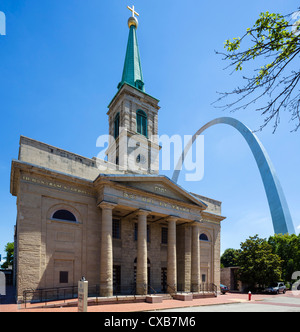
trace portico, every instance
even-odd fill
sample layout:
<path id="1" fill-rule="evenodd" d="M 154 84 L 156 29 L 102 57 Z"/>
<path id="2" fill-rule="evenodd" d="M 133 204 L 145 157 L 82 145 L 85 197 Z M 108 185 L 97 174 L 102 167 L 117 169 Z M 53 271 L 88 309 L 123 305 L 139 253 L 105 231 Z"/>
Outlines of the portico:
<path id="1" fill-rule="evenodd" d="M 205 203 L 176 185 L 164 176 L 128 175 L 117 176 L 113 175 L 100 175 L 95 181 L 98 197 L 103 200 L 97 205 L 101 212 L 102 220 L 100 276 L 100 296 L 112 296 L 114 292 L 114 284 L 119 283 L 118 287 L 124 292 L 135 289 L 137 295 L 146 295 L 150 287 L 160 293 L 162 281 L 162 271 L 166 272 L 166 292 L 175 294 L 177 290 L 199 292 L 201 282 L 201 257 L 200 234 L 201 230 L 209 228 L 216 229 L 216 225 L 225 218 L 217 215 L 213 215 L 218 221 L 203 220 L 202 212 L 208 207 Z M 118 266 L 118 262 L 125 262 L 128 254 L 131 258 L 127 267 L 120 266 L 119 271 L 121 278 L 117 281 L 112 268 Z M 190 247 L 189 252 L 181 252 L 177 245 L 178 240 Z M 209 279 L 205 280 L 206 283 L 215 281 L 214 269 L 210 263 Z M 162 243 L 160 234 L 154 240 L 153 233 L 162 233 L 162 231 L 167 232 L 167 240 Z M 119 237 L 114 239 L 113 232 L 113 222 L 118 229 Z M 217 257 L 219 248 L 211 248 L 212 252 L 211 257 Z M 185 267 L 178 267 L 178 256 L 181 261 L 185 259 Z M 134 266 L 132 257 L 136 257 L 136 266 Z M 132 270 L 128 269 L 131 264 Z M 130 234 L 128 228 L 132 229 Z M 120 252 L 120 245 L 123 249 Z"/>

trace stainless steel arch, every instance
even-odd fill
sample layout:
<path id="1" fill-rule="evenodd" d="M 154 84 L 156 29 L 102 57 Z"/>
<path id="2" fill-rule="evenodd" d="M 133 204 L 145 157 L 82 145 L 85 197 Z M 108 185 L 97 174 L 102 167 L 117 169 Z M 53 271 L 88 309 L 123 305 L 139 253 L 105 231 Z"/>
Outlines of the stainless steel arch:
<path id="1" fill-rule="evenodd" d="M 275 233 L 290 234 L 295 233 L 295 230 L 287 202 L 280 183 L 277 177 L 275 170 L 267 153 L 262 144 L 254 133 L 249 128 L 239 121 L 230 117 L 221 117 L 211 121 L 198 130 L 186 146 L 183 151 L 180 159 L 179 159 L 173 174 L 172 180 L 177 183 L 179 176 L 185 157 L 192 145 L 199 135 L 200 135 L 208 128 L 217 124 L 226 124 L 232 126 L 240 132 L 247 142 L 255 159 L 261 175 L 267 197 Z"/>

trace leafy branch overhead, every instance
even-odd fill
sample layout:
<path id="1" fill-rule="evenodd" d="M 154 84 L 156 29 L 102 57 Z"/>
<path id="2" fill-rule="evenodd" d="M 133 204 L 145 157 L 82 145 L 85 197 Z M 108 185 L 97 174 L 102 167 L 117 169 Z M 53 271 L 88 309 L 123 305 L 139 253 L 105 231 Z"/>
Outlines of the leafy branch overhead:
<path id="1" fill-rule="evenodd" d="M 225 56 L 223 60 L 228 60 L 231 62 L 228 67 L 233 67 L 235 71 L 242 71 L 247 62 L 252 61 L 259 62 L 263 59 L 263 65 L 255 69 L 253 77 L 243 77 L 246 81 L 245 86 L 236 88 L 231 92 L 222 93 L 218 101 L 222 100 L 231 95 L 239 96 L 233 101 L 219 107 L 233 110 L 244 109 L 258 100 L 263 97 L 267 97 L 266 105 L 257 109 L 261 114 L 265 116 L 261 129 L 265 127 L 270 121 L 274 120 L 274 132 L 280 122 L 280 112 L 287 109 L 291 114 L 291 119 L 295 124 L 294 131 L 300 128 L 300 95 L 299 86 L 300 74 L 299 67 L 296 63 L 300 55 L 300 21 L 294 18 L 300 18 L 300 11 L 284 16 L 280 14 L 266 12 L 260 14 L 260 16 L 252 28 L 248 28 L 245 34 L 241 37 L 226 40 L 224 47 L 227 52 L 225 53 L 216 52 Z M 253 46 L 243 49 L 242 46 L 249 44 Z"/>

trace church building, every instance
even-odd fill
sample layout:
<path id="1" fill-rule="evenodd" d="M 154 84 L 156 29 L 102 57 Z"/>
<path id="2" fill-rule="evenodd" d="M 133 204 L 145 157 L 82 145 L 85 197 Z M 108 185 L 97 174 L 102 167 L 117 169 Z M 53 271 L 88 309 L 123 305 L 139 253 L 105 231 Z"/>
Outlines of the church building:
<path id="1" fill-rule="evenodd" d="M 130 294 L 145 295 L 152 291 L 159 293 L 198 292 L 206 285 L 220 285 L 220 222 L 225 219 L 221 214 L 221 202 L 187 191 L 165 176 L 159 174 L 159 157 L 158 126 L 159 100 L 146 93 L 137 38 L 138 21 L 133 6 L 132 15 L 128 20 L 129 36 L 122 78 L 115 95 L 108 106 L 108 115 L 110 140 L 107 152 L 107 160 L 84 157 L 21 135 L 18 159 L 12 161 L 10 189 L 12 195 L 17 197 L 17 218 L 15 230 L 15 278 L 18 300 L 23 300 L 23 291 L 73 286 L 84 276 L 91 286 L 97 284 L 100 297 L 109 297 L 118 294 Z"/>

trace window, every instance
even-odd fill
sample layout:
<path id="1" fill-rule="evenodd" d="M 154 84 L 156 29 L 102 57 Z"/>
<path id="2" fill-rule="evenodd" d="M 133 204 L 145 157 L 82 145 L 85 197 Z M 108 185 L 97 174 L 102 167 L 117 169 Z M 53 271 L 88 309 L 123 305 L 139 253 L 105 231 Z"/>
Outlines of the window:
<path id="1" fill-rule="evenodd" d="M 141 110 L 139 110 L 138 109 L 136 118 L 137 126 L 137 133 L 138 133 L 147 137 L 147 116 L 145 112 Z"/>
<path id="2" fill-rule="evenodd" d="M 137 241 L 138 235 L 138 225 L 139 224 L 135 223 L 134 234 L 134 240 Z M 148 224 L 147 227 L 147 242 L 150 242 L 150 228 Z"/>
<path id="3" fill-rule="evenodd" d="M 113 219 L 112 232 L 113 238 L 115 239 L 119 239 L 121 238 L 120 227 L 120 220 L 116 219 Z"/>
<path id="4" fill-rule="evenodd" d="M 161 232 L 161 243 L 163 244 L 167 244 L 168 242 L 168 228 L 162 227 Z"/>
<path id="5" fill-rule="evenodd" d="M 64 271 L 60 271 L 60 276 L 59 280 L 61 280 L 58 282 L 63 283 L 68 283 L 68 272 Z"/>
<path id="6" fill-rule="evenodd" d="M 209 241 L 209 240 L 206 234 L 202 233 L 199 238 L 201 241 Z"/>
<path id="7" fill-rule="evenodd" d="M 55 219 L 66 221 L 76 222 L 77 221 L 75 216 L 74 215 L 74 214 L 67 210 L 58 210 L 53 214 L 52 218 Z"/>
<path id="8" fill-rule="evenodd" d="M 114 121 L 114 137 L 115 139 L 119 137 L 119 133 L 120 119 L 120 115 L 118 112 L 117 114 Z"/>

